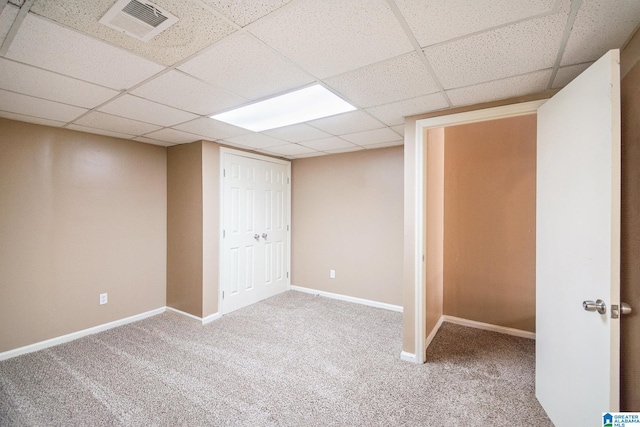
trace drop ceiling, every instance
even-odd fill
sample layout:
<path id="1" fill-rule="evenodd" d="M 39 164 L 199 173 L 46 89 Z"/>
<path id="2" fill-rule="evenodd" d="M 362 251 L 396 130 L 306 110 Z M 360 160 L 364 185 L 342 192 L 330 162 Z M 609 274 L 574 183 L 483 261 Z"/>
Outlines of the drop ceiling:
<path id="1" fill-rule="evenodd" d="M 542 92 L 563 87 L 610 48 L 623 48 L 640 24 L 640 1 L 634 0 L 252 0 L 153 0 L 154 4 L 179 18 L 177 23 L 145 43 L 97 22 L 116 0 L 0 0 L 0 117 L 167 146 L 205 140 L 291 159 L 399 145 L 403 143 L 403 121 L 406 116 Z M 282 128 L 256 133 L 210 119 L 210 115 L 315 83 L 322 84 L 357 107 L 356 111 Z"/>

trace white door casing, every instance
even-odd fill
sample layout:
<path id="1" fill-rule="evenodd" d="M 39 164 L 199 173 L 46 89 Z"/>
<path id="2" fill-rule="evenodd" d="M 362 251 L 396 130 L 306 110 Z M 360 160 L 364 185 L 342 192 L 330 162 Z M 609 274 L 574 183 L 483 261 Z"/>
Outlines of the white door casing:
<path id="1" fill-rule="evenodd" d="M 425 333 L 426 323 L 425 276 L 425 222 L 426 166 L 427 162 L 426 137 L 429 129 L 500 119 L 535 113 L 545 100 L 532 101 L 495 107 L 416 120 L 414 145 L 405 144 L 405 161 L 412 161 L 411 165 L 405 163 L 405 173 L 409 172 L 409 178 L 413 181 L 411 191 L 407 193 L 413 199 L 411 205 L 405 214 L 405 228 L 408 222 L 412 224 L 406 235 L 410 235 L 413 249 L 410 255 L 412 259 L 413 307 L 413 332 L 414 353 L 402 352 L 401 359 L 416 363 L 424 363 L 426 359 L 427 338 Z M 412 311 L 405 308 L 405 316 Z"/>
<path id="2" fill-rule="evenodd" d="M 611 305 L 620 305 L 620 179 L 621 147 L 619 50 L 609 52 L 543 105 L 538 111 L 536 285 L 536 395 L 556 426 L 602 426 L 602 412 L 619 411 L 619 337 L 620 319 L 611 319 Z M 605 314 L 584 311 L 582 301 L 603 299 L 608 309 Z"/>
<path id="3" fill-rule="evenodd" d="M 222 169 L 221 214 L 221 256 L 220 293 L 221 313 L 225 314 L 275 295 L 288 289 L 290 284 L 289 274 L 290 254 L 290 162 L 233 150 L 222 149 L 221 154 Z"/>

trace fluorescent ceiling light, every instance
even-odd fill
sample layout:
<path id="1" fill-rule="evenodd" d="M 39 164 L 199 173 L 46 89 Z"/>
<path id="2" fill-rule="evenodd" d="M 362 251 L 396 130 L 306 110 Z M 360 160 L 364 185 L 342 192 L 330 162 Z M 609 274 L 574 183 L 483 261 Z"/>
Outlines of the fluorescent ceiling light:
<path id="1" fill-rule="evenodd" d="M 355 110 L 356 108 L 319 84 L 302 89 L 222 113 L 210 116 L 214 119 L 257 132 L 299 123 Z"/>

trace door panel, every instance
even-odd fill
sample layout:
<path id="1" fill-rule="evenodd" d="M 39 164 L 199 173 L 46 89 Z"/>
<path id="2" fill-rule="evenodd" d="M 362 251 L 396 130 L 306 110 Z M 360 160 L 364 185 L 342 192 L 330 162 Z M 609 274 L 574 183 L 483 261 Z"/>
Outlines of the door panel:
<path id="1" fill-rule="evenodd" d="M 602 412 L 619 410 L 619 319 L 611 319 L 611 305 L 620 305 L 619 272 L 620 222 L 620 106 L 619 51 L 608 53 L 538 109 L 536 280 L 536 395 L 556 426 L 600 426 Z M 603 299 L 607 306 L 606 314 L 584 311 L 582 301 Z"/>
<path id="2" fill-rule="evenodd" d="M 285 225 L 287 221 L 289 185 L 287 179 L 290 165 L 272 162 L 235 154 L 225 153 L 223 159 L 223 228 L 221 288 L 223 292 L 222 312 L 226 313 L 272 296 L 287 289 L 289 283 L 288 275 L 284 274 L 275 277 L 273 273 L 279 271 L 286 272 L 289 264 L 288 251 L 289 234 Z M 274 247 L 281 247 L 286 256 L 274 255 Z"/>

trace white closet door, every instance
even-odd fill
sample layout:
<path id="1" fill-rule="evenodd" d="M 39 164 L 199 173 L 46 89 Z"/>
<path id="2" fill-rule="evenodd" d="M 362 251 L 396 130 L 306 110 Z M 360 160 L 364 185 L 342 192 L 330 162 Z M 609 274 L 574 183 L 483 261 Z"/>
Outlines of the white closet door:
<path id="1" fill-rule="evenodd" d="M 222 208 L 223 228 L 221 289 L 222 293 L 222 313 L 227 313 L 275 295 L 286 290 L 289 284 L 289 179 L 290 163 L 281 161 L 270 161 L 248 155 L 223 152 L 223 195 Z"/>

